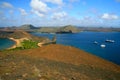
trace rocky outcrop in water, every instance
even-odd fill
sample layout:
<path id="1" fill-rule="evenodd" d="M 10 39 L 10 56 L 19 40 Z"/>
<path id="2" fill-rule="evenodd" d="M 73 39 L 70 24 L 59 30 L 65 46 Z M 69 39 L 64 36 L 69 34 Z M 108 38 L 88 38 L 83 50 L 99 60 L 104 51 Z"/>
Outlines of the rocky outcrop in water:
<path id="1" fill-rule="evenodd" d="M 62 27 L 56 32 L 59 33 L 76 33 L 81 31 L 76 27 L 71 25 L 67 25 L 67 26 Z"/>

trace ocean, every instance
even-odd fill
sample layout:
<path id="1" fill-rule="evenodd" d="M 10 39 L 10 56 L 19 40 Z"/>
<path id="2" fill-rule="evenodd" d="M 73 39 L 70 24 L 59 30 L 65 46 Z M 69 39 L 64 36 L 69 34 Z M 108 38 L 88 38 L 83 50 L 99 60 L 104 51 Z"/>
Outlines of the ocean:
<path id="1" fill-rule="evenodd" d="M 120 65 L 120 33 L 118 32 L 79 32 L 81 33 L 67 34 L 51 34 L 35 33 L 31 33 L 34 35 L 39 36 L 50 37 L 48 38 L 52 39 L 54 35 L 56 35 L 57 39 L 57 44 L 61 44 L 75 47 L 90 53 L 97 56 L 112 62 L 117 64 Z M 114 40 L 115 42 L 113 43 L 105 42 L 106 39 Z M 104 48 L 103 48 L 99 45 L 103 44 L 107 46 Z M 94 41 L 97 41 L 98 43 L 99 44 L 94 44 Z"/>
<path id="2" fill-rule="evenodd" d="M 120 33 L 118 32 L 79 32 L 81 33 L 68 34 L 54 34 L 38 33 L 30 33 L 36 36 L 40 36 L 47 37 L 51 39 L 52 39 L 54 35 L 56 35 L 57 39 L 57 44 L 61 44 L 75 47 L 90 53 L 91 54 L 95 55 L 102 58 L 117 64 L 120 65 Z M 0 39 L 0 49 L 7 48 L 12 45 L 15 44 L 10 40 L 7 39 L 3 40 L 5 39 Z M 105 42 L 106 39 L 110 39 L 116 41 L 113 43 Z M 107 46 L 104 48 L 103 48 L 99 45 L 103 44 Z M 94 44 L 94 41 L 97 41 L 98 43 L 99 44 Z"/>
<path id="3" fill-rule="evenodd" d="M 0 38 L 0 50 L 1 50 L 11 47 L 15 42 L 9 39 L 5 38 Z"/>

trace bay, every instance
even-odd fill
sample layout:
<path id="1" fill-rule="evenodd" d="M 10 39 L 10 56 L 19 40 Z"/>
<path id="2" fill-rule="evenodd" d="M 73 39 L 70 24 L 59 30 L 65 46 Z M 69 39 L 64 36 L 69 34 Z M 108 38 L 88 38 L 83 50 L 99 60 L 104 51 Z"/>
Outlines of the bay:
<path id="1" fill-rule="evenodd" d="M 91 54 L 92 54 L 107 60 L 119 65 L 120 65 L 120 33 L 118 32 L 79 32 L 81 33 L 68 34 L 53 34 L 37 33 L 30 33 L 36 36 L 40 36 L 47 37 L 51 39 L 52 39 L 54 35 L 56 35 L 57 39 L 57 44 L 67 45 L 68 46 L 72 46 L 80 49 L 90 53 Z M 11 47 L 14 43 L 14 42 L 8 39 L 4 38 L 0 38 L 0 50 L 5 49 Z M 109 43 L 104 41 L 107 39 L 110 39 L 116 41 L 113 43 Z M 104 48 L 100 47 L 101 44 L 105 44 L 107 46 Z M 94 44 L 94 41 L 97 41 L 98 43 L 99 44 Z"/>
<path id="2" fill-rule="evenodd" d="M 57 44 L 61 44 L 75 47 L 90 53 L 97 56 L 112 62 L 117 64 L 120 65 L 120 33 L 118 32 L 79 32 L 81 33 L 67 34 L 50 34 L 36 33 L 32 33 L 33 35 L 40 36 L 49 37 L 51 40 L 53 36 L 56 35 L 57 39 Z M 110 39 L 116 41 L 113 43 L 105 42 L 106 39 Z M 102 44 L 106 45 L 106 47 L 104 48 L 100 47 L 101 43 Z M 99 44 L 94 44 L 94 41 L 97 41 L 98 43 Z"/>
<path id="3" fill-rule="evenodd" d="M 15 42 L 9 39 L 5 38 L 0 38 L 0 50 L 1 50 L 11 47 L 13 45 L 14 45 Z"/>

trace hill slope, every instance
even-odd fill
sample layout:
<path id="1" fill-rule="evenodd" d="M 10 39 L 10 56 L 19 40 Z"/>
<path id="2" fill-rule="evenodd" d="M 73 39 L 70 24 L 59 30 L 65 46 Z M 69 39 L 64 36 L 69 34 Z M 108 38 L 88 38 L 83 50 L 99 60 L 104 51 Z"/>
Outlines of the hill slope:
<path id="1" fill-rule="evenodd" d="M 37 37 L 30 34 L 22 30 L 15 30 L 12 32 L 8 32 L 0 31 L 0 38 L 13 38 L 18 39 L 23 38 L 27 38 L 31 40 L 35 40 L 40 41 L 47 40 L 48 42 L 48 38 L 42 37 Z"/>
<path id="2" fill-rule="evenodd" d="M 73 33 L 80 32 L 80 30 L 76 27 L 71 25 L 67 25 L 67 26 L 62 27 L 57 31 L 60 32 L 72 32 Z"/>
<path id="3" fill-rule="evenodd" d="M 27 30 L 32 29 L 36 29 L 38 28 L 30 24 L 26 24 L 21 26 L 20 25 L 19 29 Z"/>
<path id="4" fill-rule="evenodd" d="M 70 25 L 66 25 L 68 26 L 58 27 L 42 27 L 39 29 L 37 29 L 38 32 L 49 33 L 70 33 L 68 32 L 72 33 L 75 33 L 80 32 L 80 28 L 79 30 L 77 27 Z"/>
<path id="5" fill-rule="evenodd" d="M 104 60 L 85 52 L 73 47 L 60 45 L 53 45 L 54 44 L 50 45 L 44 46 L 40 48 L 26 50 L 12 51 L 6 51 L 2 53 L 0 53 L 0 78 L 4 80 L 16 80 L 20 79 L 25 80 L 23 79 L 32 80 L 119 80 L 120 78 L 120 66 L 114 64 L 110 62 Z"/>

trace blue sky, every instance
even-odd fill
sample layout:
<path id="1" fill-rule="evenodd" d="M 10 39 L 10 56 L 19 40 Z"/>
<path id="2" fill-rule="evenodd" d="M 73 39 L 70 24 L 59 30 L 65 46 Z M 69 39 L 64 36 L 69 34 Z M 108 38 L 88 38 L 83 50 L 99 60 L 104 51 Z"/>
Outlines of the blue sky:
<path id="1" fill-rule="evenodd" d="M 0 27 L 15 26 L 19 26 L 25 24 L 32 24 L 35 26 L 57 26 L 70 25 L 83 26 L 87 26 L 110 27 L 120 27 L 120 0 L 0 0 Z"/>

